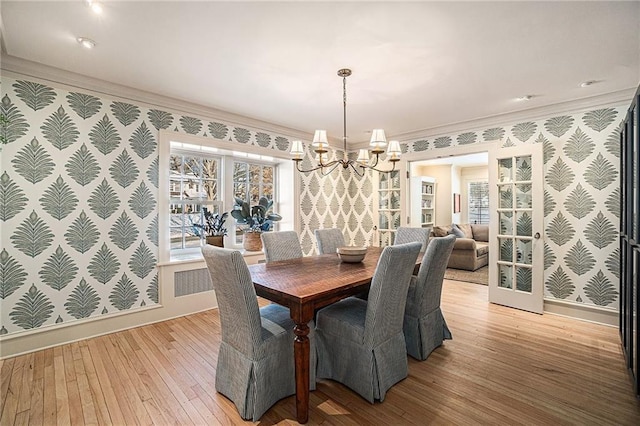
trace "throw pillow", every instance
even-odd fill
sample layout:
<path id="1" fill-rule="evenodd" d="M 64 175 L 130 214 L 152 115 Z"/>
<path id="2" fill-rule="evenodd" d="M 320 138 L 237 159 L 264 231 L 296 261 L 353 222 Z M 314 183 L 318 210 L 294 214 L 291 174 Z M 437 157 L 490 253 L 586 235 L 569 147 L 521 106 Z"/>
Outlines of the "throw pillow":
<path id="1" fill-rule="evenodd" d="M 473 239 L 473 232 L 470 224 L 453 224 L 452 227 L 456 227 L 462 231 L 464 235 L 464 238 L 468 238 Z"/>
<path id="2" fill-rule="evenodd" d="M 458 238 L 465 238 L 464 232 L 457 227 L 456 226 L 452 226 L 450 232 L 449 230 L 449 234 L 455 235 L 457 239 Z"/>
<path id="3" fill-rule="evenodd" d="M 434 226 L 432 230 L 433 233 L 435 237 L 446 237 L 450 231 L 450 227 L 448 226 Z"/>

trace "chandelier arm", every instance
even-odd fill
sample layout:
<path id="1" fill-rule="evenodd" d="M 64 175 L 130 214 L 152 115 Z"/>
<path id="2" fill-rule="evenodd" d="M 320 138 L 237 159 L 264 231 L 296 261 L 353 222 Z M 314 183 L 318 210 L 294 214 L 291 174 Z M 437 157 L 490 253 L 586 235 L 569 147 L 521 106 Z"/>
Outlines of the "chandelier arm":
<path id="1" fill-rule="evenodd" d="M 348 164 L 359 177 L 363 177 L 365 173 L 365 167 L 361 165 L 358 166 L 363 170 L 359 171 L 358 170 L 353 161 L 350 161 Z"/>
<path id="2" fill-rule="evenodd" d="M 365 166 L 360 166 L 364 168 L 365 167 L 378 172 L 383 173 L 389 173 L 394 171 L 396 162 L 392 162 L 392 168 L 389 170 L 383 170 L 379 169 L 374 166 L 367 165 Z"/>
<path id="3" fill-rule="evenodd" d="M 302 161 L 296 161 L 296 168 L 299 172 L 304 173 L 309 173 L 314 171 L 323 169 L 328 167 L 332 167 L 331 171 L 332 170 L 336 168 L 335 167 L 339 162 L 336 160 L 333 161 L 325 164 L 321 164 L 315 167 L 306 170 L 302 169 L 301 170 L 299 163 Z"/>
<path id="4" fill-rule="evenodd" d="M 330 163 L 330 166 L 326 166 L 331 168 L 325 172 L 326 171 L 321 171 L 322 176 L 326 176 L 333 172 L 341 163 L 339 160 L 337 160 Z"/>

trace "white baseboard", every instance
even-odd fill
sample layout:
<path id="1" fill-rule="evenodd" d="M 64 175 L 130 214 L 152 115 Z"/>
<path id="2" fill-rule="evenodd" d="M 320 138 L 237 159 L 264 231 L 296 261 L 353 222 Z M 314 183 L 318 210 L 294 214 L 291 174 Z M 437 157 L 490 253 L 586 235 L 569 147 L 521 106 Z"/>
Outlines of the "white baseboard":
<path id="1" fill-rule="evenodd" d="M 616 310 L 574 303 L 565 301 L 544 299 L 544 313 L 558 315 L 609 326 L 617 327 L 619 322 L 619 314 Z"/>

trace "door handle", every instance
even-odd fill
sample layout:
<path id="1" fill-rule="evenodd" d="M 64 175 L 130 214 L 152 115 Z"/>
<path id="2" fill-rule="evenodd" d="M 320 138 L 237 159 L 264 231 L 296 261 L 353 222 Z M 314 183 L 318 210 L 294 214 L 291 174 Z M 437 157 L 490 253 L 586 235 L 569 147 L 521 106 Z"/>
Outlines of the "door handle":
<path id="1" fill-rule="evenodd" d="M 536 239 L 539 239 L 541 236 L 542 235 L 538 232 L 537 231 L 534 235 L 535 240 Z"/>

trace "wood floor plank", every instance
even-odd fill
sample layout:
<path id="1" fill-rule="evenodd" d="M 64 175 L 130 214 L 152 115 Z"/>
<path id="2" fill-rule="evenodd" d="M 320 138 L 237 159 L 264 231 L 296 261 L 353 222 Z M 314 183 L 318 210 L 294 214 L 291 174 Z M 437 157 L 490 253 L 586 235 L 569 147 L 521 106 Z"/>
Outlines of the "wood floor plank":
<path id="1" fill-rule="evenodd" d="M 634 396 L 630 377 L 624 363 L 617 329 L 548 314 L 538 315 L 487 303 L 487 286 L 449 281 L 445 281 L 442 298 L 442 309 L 454 338 L 435 350 L 423 363 L 409 357 L 409 376 L 388 391 L 384 402 L 371 404 L 341 384 L 319 379 L 316 390 L 310 394 L 310 425 L 340 425 L 381 424 L 422 425 L 427 424 L 640 425 L 640 404 Z M 102 424 L 147 425 L 190 424 L 236 425 L 253 423 L 241 420 L 234 403 L 214 390 L 220 337 L 220 317 L 216 309 L 4 360 L 0 363 L 1 425 L 25 424 L 66 425 Z M 275 404 L 261 419 L 260 424 L 295 425 L 295 397 L 287 397 Z"/>

